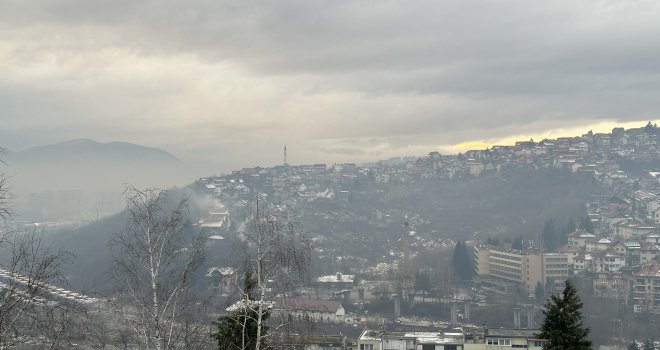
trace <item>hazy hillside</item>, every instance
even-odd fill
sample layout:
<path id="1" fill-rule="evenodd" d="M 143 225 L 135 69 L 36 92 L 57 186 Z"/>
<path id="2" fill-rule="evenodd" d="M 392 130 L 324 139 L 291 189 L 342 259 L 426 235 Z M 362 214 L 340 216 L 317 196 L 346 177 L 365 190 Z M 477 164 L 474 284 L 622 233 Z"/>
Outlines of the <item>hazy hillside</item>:
<path id="1" fill-rule="evenodd" d="M 8 160 L 13 162 L 18 166 L 23 165 L 46 164 L 56 164 L 85 163 L 89 165 L 100 165 L 117 162 L 121 162 L 124 164 L 137 163 L 156 164 L 161 163 L 182 166 L 182 162 L 168 152 L 162 150 L 124 142 L 101 143 L 88 139 L 76 139 L 50 145 L 40 146 L 9 154 Z"/>
<path id="2" fill-rule="evenodd" d="M 5 158 L 7 165 L 4 170 L 12 177 L 13 192 L 17 194 L 17 208 L 27 218 L 50 220 L 69 218 L 76 215 L 86 217 L 113 212 L 121 206 L 120 193 L 124 185 L 129 183 L 139 187 L 168 187 L 187 184 L 195 177 L 190 174 L 186 165 L 171 154 L 163 150 L 122 142 L 101 143 L 86 139 L 78 139 L 50 145 L 41 146 L 21 151 L 7 151 Z"/>
<path id="3" fill-rule="evenodd" d="M 361 265 L 352 257 L 365 258 L 371 263 L 379 261 L 390 252 L 401 250 L 401 225 L 406 216 L 425 219 L 414 227 L 417 233 L 411 244 L 411 250 L 414 254 L 426 250 L 429 242 L 439 242 L 443 239 L 456 239 L 467 240 L 492 236 L 504 239 L 521 235 L 526 239 L 536 240 L 545 221 L 552 218 L 560 225 L 564 225 L 571 216 L 578 219 L 584 214 L 584 206 L 593 193 L 600 193 L 600 189 L 590 177 L 557 170 L 520 170 L 463 180 L 421 182 L 414 185 L 386 185 L 362 188 L 356 191 L 353 200 L 333 202 L 314 202 L 296 215 L 308 236 L 314 239 L 319 254 L 315 254 L 311 273 L 315 275 L 353 269 Z M 74 230 L 64 230 L 50 236 L 56 246 L 65 248 L 75 254 L 76 267 L 70 271 L 70 280 L 78 289 L 101 283 L 105 278 L 98 279 L 107 268 L 109 260 L 108 243 L 111 234 L 123 228 L 126 218 L 119 214 Z M 207 264 L 224 264 L 233 259 L 231 247 L 235 232 L 227 232 L 225 240 L 211 243 Z M 185 191 L 192 200 L 191 221 L 195 222 L 203 213 L 196 196 L 189 191 Z M 372 215 L 377 210 L 391 214 L 391 220 L 379 220 Z"/>

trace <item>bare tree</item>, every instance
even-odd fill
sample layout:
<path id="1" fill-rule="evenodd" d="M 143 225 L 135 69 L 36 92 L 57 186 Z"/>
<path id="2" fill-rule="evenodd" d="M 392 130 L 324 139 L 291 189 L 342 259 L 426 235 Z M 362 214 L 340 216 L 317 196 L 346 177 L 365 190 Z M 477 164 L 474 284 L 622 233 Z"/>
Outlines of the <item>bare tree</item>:
<path id="1" fill-rule="evenodd" d="M 11 191 L 9 187 L 8 177 L 4 172 L 0 172 L 0 218 L 4 223 L 8 219 L 14 214 L 11 206 L 11 202 L 14 198 L 14 195 Z M 0 155 L 3 155 L 6 151 L 0 147 Z M 7 165 L 2 159 L 0 159 L 0 163 Z"/>
<path id="2" fill-rule="evenodd" d="M 15 214 L 10 205 L 14 197 L 8 186 L 8 179 L 4 173 L 0 173 L 0 253 L 0 348 L 21 343 L 28 340 L 41 339 L 42 345 L 52 348 L 60 348 L 69 339 L 71 322 L 78 309 L 75 305 L 59 299 L 51 294 L 54 282 L 60 285 L 66 284 L 62 273 L 63 265 L 69 262 L 71 255 L 62 250 L 54 250 L 47 246 L 44 239 L 44 232 L 35 229 L 27 230 L 14 226 L 7 221 Z"/>
<path id="3" fill-rule="evenodd" d="M 245 224 L 245 230 L 239 233 L 243 243 L 243 250 L 245 254 L 245 266 L 249 276 L 254 279 L 254 288 L 255 296 L 251 296 L 252 288 L 245 288 L 241 290 L 242 296 L 240 301 L 236 304 L 239 311 L 236 315 L 236 322 L 242 322 L 239 326 L 243 328 L 241 346 L 241 350 L 252 349 L 258 350 L 286 341 L 285 335 L 290 333 L 290 318 L 286 315 L 271 312 L 275 299 L 285 297 L 306 275 L 310 260 L 311 248 L 310 241 L 303 235 L 301 226 L 293 221 L 284 221 L 271 214 L 267 204 L 262 198 L 256 195 L 254 207 Z M 254 324 L 255 330 L 247 330 L 246 325 Z M 247 332 L 253 339 L 245 340 Z M 269 327 L 264 322 L 270 317 Z"/>
<path id="4" fill-rule="evenodd" d="M 117 283 L 117 306 L 123 319 L 132 329 L 141 349 L 162 349 L 196 348 L 199 337 L 210 339 L 208 329 L 200 326 L 195 317 L 199 317 L 195 305 L 190 288 L 191 277 L 200 264 L 204 256 L 205 243 L 201 236 L 186 237 L 188 203 L 185 198 L 178 200 L 171 198 L 169 192 L 156 189 L 141 190 L 128 185 L 125 190 L 127 205 L 128 221 L 124 230 L 114 235 L 111 243 L 114 254 L 113 275 Z"/>

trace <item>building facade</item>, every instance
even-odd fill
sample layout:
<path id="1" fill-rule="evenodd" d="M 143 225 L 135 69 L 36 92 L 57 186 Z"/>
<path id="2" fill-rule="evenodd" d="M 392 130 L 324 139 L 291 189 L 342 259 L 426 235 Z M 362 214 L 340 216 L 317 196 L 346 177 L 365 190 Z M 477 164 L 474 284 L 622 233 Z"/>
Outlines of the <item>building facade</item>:
<path id="1" fill-rule="evenodd" d="M 632 282 L 633 296 L 633 304 L 634 312 L 639 313 L 645 312 L 648 313 L 660 314 L 660 266 L 654 265 L 646 265 L 641 270 L 634 274 Z"/>
<path id="2" fill-rule="evenodd" d="M 475 270 L 480 279 L 514 284 L 529 294 L 533 294 L 538 283 L 545 285 L 550 283 L 558 290 L 562 290 L 564 286 L 564 281 L 568 278 L 571 256 L 565 253 L 541 253 L 533 251 L 503 250 L 485 246 L 478 246 L 474 248 Z"/>

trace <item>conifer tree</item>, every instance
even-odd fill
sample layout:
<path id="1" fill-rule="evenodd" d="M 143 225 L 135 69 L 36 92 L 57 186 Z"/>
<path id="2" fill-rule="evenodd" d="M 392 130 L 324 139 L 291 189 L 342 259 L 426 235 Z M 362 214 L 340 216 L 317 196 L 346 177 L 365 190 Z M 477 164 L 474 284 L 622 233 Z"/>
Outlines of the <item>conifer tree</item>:
<path id="1" fill-rule="evenodd" d="M 237 305 L 240 305 L 237 309 L 224 316 L 220 316 L 216 322 L 214 322 L 217 330 L 214 335 L 218 342 L 219 349 L 251 350 L 256 348 L 257 334 L 257 312 L 252 306 L 255 302 L 253 292 L 256 288 L 256 281 L 249 271 L 245 273 L 244 280 L 243 300 Z M 266 313 L 262 319 L 268 319 L 269 313 Z M 263 327 L 262 332 L 266 332 L 268 327 Z M 262 347 L 266 344 L 261 343 Z"/>
<path id="2" fill-rule="evenodd" d="M 630 350 L 639 350 L 639 346 L 638 348 L 636 341 L 635 342 L 634 338 L 628 346 L 627 349 Z"/>
<path id="3" fill-rule="evenodd" d="M 542 237 L 544 246 L 544 250 L 549 252 L 553 251 L 559 247 L 559 239 L 553 220 L 549 218 L 545 223 L 543 230 Z"/>
<path id="4" fill-rule="evenodd" d="M 545 304 L 545 309 L 544 314 L 545 318 L 538 337 L 547 340 L 543 350 L 563 350 L 567 349 L 578 350 L 584 350 L 591 349 L 591 342 L 588 338 L 590 329 L 583 326 L 581 310 L 583 304 L 580 299 L 575 288 L 569 279 L 561 295 L 552 295 Z"/>
<path id="5" fill-rule="evenodd" d="M 458 241 L 455 247 L 452 260 L 454 269 L 456 273 L 461 279 L 466 280 L 471 280 L 474 276 L 473 264 L 470 255 L 464 242 Z"/>
<path id="6" fill-rule="evenodd" d="M 582 229 L 586 230 L 585 231 L 593 234 L 594 233 L 594 229 L 593 224 L 588 216 L 585 216 L 582 221 Z"/>
<path id="7" fill-rule="evenodd" d="M 543 284 L 539 281 L 536 286 L 535 289 L 535 295 L 537 303 L 541 303 L 543 299 L 545 292 Z"/>
<path id="8" fill-rule="evenodd" d="M 570 218 L 562 235 L 561 236 L 561 245 L 564 245 L 568 243 L 568 235 L 575 231 L 577 227 L 575 221 L 573 217 L 570 217 Z"/>
<path id="9" fill-rule="evenodd" d="M 654 340 L 652 339 L 647 339 L 645 343 L 644 342 L 643 350 L 654 350 Z"/>
<path id="10" fill-rule="evenodd" d="M 518 250 L 522 250 L 521 251 L 524 249 L 524 245 L 523 242 L 524 240 L 521 234 L 520 236 L 519 236 L 513 240 L 512 245 L 512 249 Z"/>

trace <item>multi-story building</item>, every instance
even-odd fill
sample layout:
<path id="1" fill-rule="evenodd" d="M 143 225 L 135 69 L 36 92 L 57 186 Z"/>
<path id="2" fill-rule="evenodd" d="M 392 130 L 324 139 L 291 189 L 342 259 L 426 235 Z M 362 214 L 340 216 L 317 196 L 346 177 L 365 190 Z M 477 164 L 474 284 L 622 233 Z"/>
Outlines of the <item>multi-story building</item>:
<path id="1" fill-rule="evenodd" d="M 563 290 L 565 286 L 564 282 L 568 279 L 569 263 L 569 255 L 561 253 L 544 253 L 542 256 L 543 263 L 542 268 L 542 283 L 545 285 L 552 284 L 556 290 Z"/>
<path id="2" fill-rule="evenodd" d="M 370 330 L 364 330 L 358 340 L 358 349 L 363 350 L 464 350 L 465 337 L 461 329 L 455 330 L 450 330 L 434 332 L 389 332 Z"/>
<path id="3" fill-rule="evenodd" d="M 568 277 L 570 255 L 563 253 L 546 253 L 542 254 L 536 251 L 500 250 L 486 246 L 478 246 L 474 248 L 475 268 L 477 275 L 483 280 L 492 280 L 516 285 L 519 289 L 524 290 L 529 294 L 533 294 L 538 283 L 544 284 L 551 283 L 559 290 L 563 289 L 563 283 Z"/>
<path id="4" fill-rule="evenodd" d="M 626 266 L 626 259 L 625 255 L 609 251 L 603 251 L 591 254 L 592 258 L 592 263 L 591 267 L 592 271 L 596 272 L 607 271 L 617 271 L 621 268 Z"/>
<path id="5" fill-rule="evenodd" d="M 585 231 L 581 229 L 575 231 L 568 234 L 568 245 L 571 247 L 581 248 L 584 249 L 586 245 L 586 241 L 594 238 L 595 235 Z"/>
<path id="6" fill-rule="evenodd" d="M 540 331 L 532 329 L 487 329 L 484 337 L 485 339 L 483 343 L 479 343 L 465 344 L 465 350 L 502 350 L 508 348 L 524 348 L 532 350 L 541 350 L 543 346 L 544 341 L 535 335 Z"/>
<path id="7" fill-rule="evenodd" d="M 660 266 L 656 265 L 646 265 L 641 270 L 634 274 L 632 283 L 633 295 L 634 312 L 647 312 L 660 314 Z"/>
<path id="8" fill-rule="evenodd" d="M 596 297 L 609 298 L 624 301 L 629 296 L 629 289 L 628 278 L 620 271 L 603 271 L 598 273 L 594 276 L 593 283 L 593 295 Z"/>

